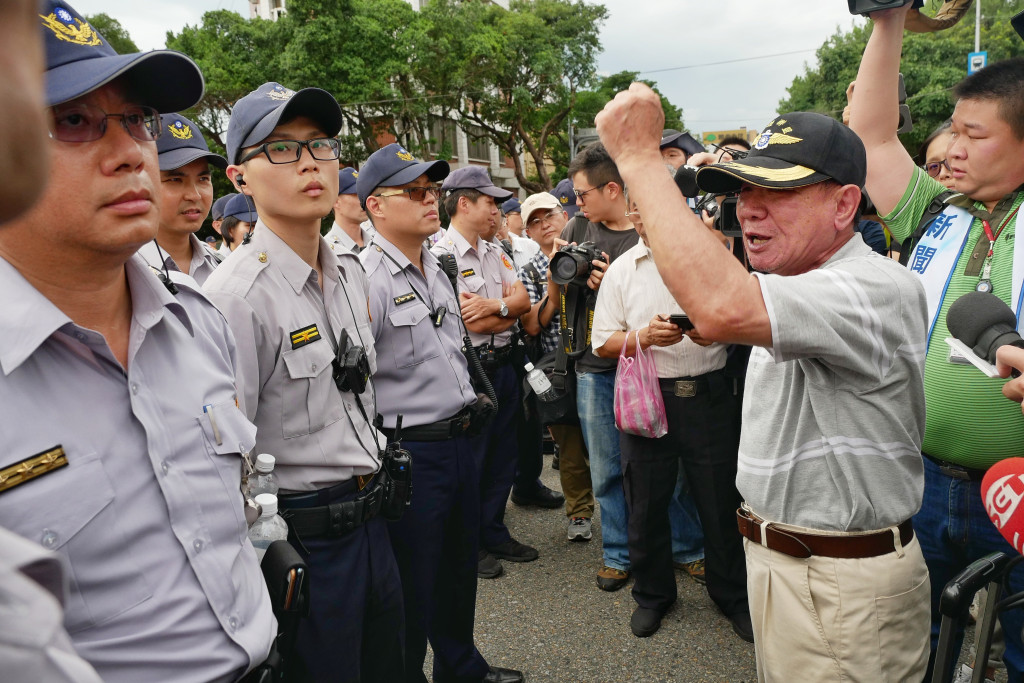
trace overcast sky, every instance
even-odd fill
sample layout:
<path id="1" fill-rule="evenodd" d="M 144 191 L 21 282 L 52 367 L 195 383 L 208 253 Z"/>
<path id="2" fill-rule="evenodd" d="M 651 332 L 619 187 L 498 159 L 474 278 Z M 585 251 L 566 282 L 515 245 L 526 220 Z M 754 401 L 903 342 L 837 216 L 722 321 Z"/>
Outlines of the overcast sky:
<path id="1" fill-rule="evenodd" d="M 814 51 L 838 28 L 849 29 L 856 20 L 849 14 L 845 0 L 784 0 L 778 3 L 753 0 L 603 0 L 610 16 L 602 31 L 603 52 L 597 65 L 601 73 L 609 74 L 625 70 L 642 71 L 641 77 L 656 81 L 660 90 L 676 105 L 682 107 L 687 127 L 696 132 L 766 125 L 795 75 L 803 73 L 804 65 L 815 61 Z M 164 48 L 165 32 L 200 23 L 204 11 L 227 8 L 248 17 L 248 0 L 73 0 L 71 4 L 84 15 L 105 12 L 119 20 L 142 49 Z M 835 86 L 845 91 L 846 83 Z"/>

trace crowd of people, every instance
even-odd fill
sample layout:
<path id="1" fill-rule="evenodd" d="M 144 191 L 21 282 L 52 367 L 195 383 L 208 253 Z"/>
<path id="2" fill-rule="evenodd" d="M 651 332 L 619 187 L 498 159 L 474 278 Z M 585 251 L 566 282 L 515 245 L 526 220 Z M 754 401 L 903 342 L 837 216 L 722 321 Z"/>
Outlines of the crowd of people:
<path id="1" fill-rule="evenodd" d="M 203 75 L 190 57 L 167 51 L 118 55 L 79 13 L 60 0 L 13 0 L 0 5 L 11 39 L 0 47 L 0 83 L 23 95 L 1 103 L 0 272 L 0 406 L 0 621 L 0 678 L 47 681 L 424 681 L 428 643 L 435 683 L 515 683 L 530 673 L 491 665 L 473 639 L 478 581 L 501 576 L 504 562 L 531 563 L 540 553 L 504 522 L 507 504 L 564 510 L 565 542 L 591 542 L 599 510 L 602 564 L 592 569 L 597 589 L 613 592 L 632 584 L 631 634 L 650 638 L 677 599 L 677 572 L 701 584 L 739 639 L 753 644 L 759 680 L 929 680 L 935 664 L 942 588 L 971 562 L 992 551 L 1015 552 L 987 517 L 980 481 L 993 464 L 1024 453 L 1023 379 L 989 378 L 949 352 L 947 311 L 972 290 L 995 294 L 1019 317 L 1024 292 L 1015 234 L 1024 183 L 1024 60 L 999 61 L 959 83 L 951 116 L 912 159 L 897 138 L 897 84 L 906 7 L 877 13 L 844 123 L 815 112 L 775 116 L 753 142 L 729 138 L 708 151 L 688 133 L 665 129 L 660 98 L 641 83 L 617 95 L 596 118 L 600 140 L 577 152 L 556 188 L 522 197 L 496 185 L 485 167 L 418 159 L 398 141 L 379 148 L 356 168 L 340 165 L 341 108 L 326 90 L 267 82 L 233 104 L 223 156 L 211 151 L 197 124 L 181 114 L 203 97 Z M 247 530 L 247 475 L 258 452 L 275 455 L 279 508 L 305 572 L 310 601 L 287 640 Z M 651 360 L 647 399 L 664 408 L 661 429 L 639 429 L 620 414 L 623 372 Z M 1024 613 L 1001 612 L 1008 679 L 1024 678 Z M 541 484 L 545 440 L 555 444 L 561 493 Z M 731 200 L 743 234 L 723 235 L 720 217 Z M 1003 347 L 1000 369 L 1024 368 L 1024 350 Z M 700 205 L 680 193 L 682 173 L 706 195 Z M 195 237 L 211 213 L 220 249 Z M 213 176 L 222 172 L 236 191 L 214 201 Z M 1024 567 L 1008 574 L 1009 589 L 1024 591 Z"/>

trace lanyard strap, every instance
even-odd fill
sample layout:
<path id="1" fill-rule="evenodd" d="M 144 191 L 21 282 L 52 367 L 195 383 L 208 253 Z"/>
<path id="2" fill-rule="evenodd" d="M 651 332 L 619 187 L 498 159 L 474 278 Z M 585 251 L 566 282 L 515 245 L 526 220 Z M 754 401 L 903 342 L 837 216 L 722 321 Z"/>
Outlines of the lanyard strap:
<path id="1" fill-rule="evenodd" d="M 989 240 L 989 250 L 987 254 L 987 258 L 993 258 L 995 244 L 1002 232 L 1011 220 L 1017 213 L 1020 207 L 1019 206 L 1011 212 L 995 234 L 993 234 L 991 227 L 988 221 L 982 218 L 982 224 L 986 235 Z"/>

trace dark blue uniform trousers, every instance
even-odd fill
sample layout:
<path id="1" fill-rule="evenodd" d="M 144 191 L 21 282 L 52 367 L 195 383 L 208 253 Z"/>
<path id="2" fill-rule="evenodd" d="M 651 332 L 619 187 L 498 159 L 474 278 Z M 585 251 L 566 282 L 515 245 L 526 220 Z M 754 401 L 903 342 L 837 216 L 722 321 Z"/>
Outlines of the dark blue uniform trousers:
<path id="1" fill-rule="evenodd" d="M 404 624 L 402 590 L 398 569 L 388 536 L 387 524 L 382 518 L 376 517 L 341 538 L 302 538 L 301 543 L 291 534 L 289 540 L 307 561 L 311 608 L 310 616 L 301 620 L 297 640 L 297 650 L 310 680 L 337 683 L 390 683 L 404 678 L 403 641 Z M 359 493 L 353 492 L 335 502 L 354 499 Z"/>
<path id="2" fill-rule="evenodd" d="M 393 682 L 426 683 L 423 668 L 428 638 L 434 653 L 433 677 L 434 683 L 480 682 L 490 669 L 473 642 L 477 580 L 476 574 L 480 507 L 478 465 L 481 442 L 478 438 L 459 437 L 439 442 L 402 441 L 412 458 L 412 502 L 400 521 L 389 523 L 390 537 L 402 579 L 406 618 L 405 678 L 394 678 Z"/>
<path id="3" fill-rule="evenodd" d="M 480 453 L 479 467 L 480 477 L 480 546 L 489 549 L 512 540 L 504 521 L 505 510 L 515 475 L 519 452 L 516 425 L 516 413 L 520 410 L 519 401 L 520 395 L 517 376 L 512 364 L 506 364 L 488 374 L 498 400 L 499 410 L 483 434 L 484 446 Z"/>

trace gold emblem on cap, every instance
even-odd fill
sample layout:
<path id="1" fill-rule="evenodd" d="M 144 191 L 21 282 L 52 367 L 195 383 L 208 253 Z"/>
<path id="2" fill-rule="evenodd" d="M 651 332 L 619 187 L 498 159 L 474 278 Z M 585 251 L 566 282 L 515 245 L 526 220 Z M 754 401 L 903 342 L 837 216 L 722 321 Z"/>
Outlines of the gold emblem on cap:
<path id="1" fill-rule="evenodd" d="M 169 132 L 177 139 L 184 140 L 191 139 L 193 136 L 192 131 L 190 126 L 183 124 L 180 121 L 176 121 L 175 124 L 169 125 L 168 128 Z"/>
<path id="2" fill-rule="evenodd" d="M 262 251 L 258 253 L 258 259 L 260 263 L 265 263 L 268 261 L 268 257 L 266 252 Z"/>
<path id="3" fill-rule="evenodd" d="M 412 161 L 414 158 L 412 154 L 404 150 L 396 152 L 396 156 L 400 159 L 404 161 Z"/>
<path id="4" fill-rule="evenodd" d="M 352 175 L 353 178 L 357 178 L 359 174 L 358 173 L 357 171 L 353 171 L 351 175 Z"/>
<path id="5" fill-rule="evenodd" d="M 774 169 L 758 167 L 732 162 L 728 162 L 715 167 L 725 170 L 735 170 L 741 179 L 746 179 L 751 176 L 773 182 L 787 182 L 801 180 L 814 174 L 815 170 L 799 165 L 795 165 L 791 167 L 782 169 Z"/>
<path id="6" fill-rule="evenodd" d="M 88 23 L 74 17 L 77 27 L 64 23 L 56 15 L 56 11 L 46 15 L 39 15 L 43 21 L 43 25 L 50 29 L 55 35 L 58 40 L 64 41 L 83 46 L 94 46 L 102 44 L 99 35 Z M 58 8 L 59 11 L 71 16 L 66 9 Z"/>
<path id="7" fill-rule="evenodd" d="M 268 93 L 268 97 L 273 100 L 284 101 L 289 100 L 295 93 L 291 90 L 283 87 L 273 89 Z"/>

